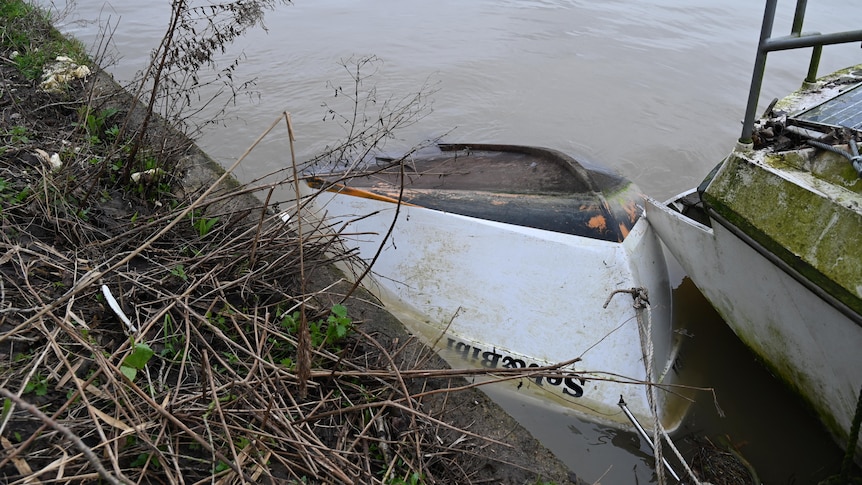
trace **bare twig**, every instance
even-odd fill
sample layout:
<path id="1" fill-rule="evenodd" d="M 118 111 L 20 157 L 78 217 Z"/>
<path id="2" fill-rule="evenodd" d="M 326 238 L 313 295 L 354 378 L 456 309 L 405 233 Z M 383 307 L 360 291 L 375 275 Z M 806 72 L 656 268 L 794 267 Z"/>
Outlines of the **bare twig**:
<path id="1" fill-rule="evenodd" d="M 75 446 L 78 450 L 82 452 L 90 464 L 98 473 L 101 478 L 112 484 L 118 485 L 123 484 L 130 485 L 133 483 L 124 477 L 117 478 L 105 469 L 90 448 L 85 445 L 81 440 L 66 427 L 58 423 L 43 413 L 37 408 L 13 393 L 4 388 L 0 388 L 0 395 L 14 402 L 20 407 L 35 416 L 55 430 L 59 432 Z"/>

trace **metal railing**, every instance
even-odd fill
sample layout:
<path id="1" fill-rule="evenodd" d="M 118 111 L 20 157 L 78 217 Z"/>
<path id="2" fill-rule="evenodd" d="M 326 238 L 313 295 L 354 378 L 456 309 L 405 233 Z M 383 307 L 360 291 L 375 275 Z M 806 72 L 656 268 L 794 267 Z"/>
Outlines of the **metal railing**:
<path id="1" fill-rule="evenodd" d="M 797 0 L 796 9 L 790 35 L 771 38 L 776 8 L 777 0 L 766 0 L 766 4 L 760 38 L 753 73 L 740 143 L 751 143 L 757 107 L 765 69 L 765 65 L 768 52 L 813 47 L 812 55 L 805 81 L 812 82 L 816 81 L 818 67 L 823 45 L 829 45 L 862 41 L 862 30 L 857 30 L 825 34 L 815 32 L 811 33 L 802 33 L 802 27 L 808 0 Z"/>

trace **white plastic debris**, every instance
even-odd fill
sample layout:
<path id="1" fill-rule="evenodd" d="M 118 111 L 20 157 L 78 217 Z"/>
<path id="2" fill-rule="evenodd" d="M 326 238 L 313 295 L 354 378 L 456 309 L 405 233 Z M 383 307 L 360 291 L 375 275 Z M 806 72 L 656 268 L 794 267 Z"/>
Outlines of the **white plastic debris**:
<path id="1" fill-rule="evenodd" d="M 101 288 L 104 296 L 109 306 L 114 312 L 127 326 L 131 334 L 136 334 L 138 330 L 124 313 L 119 304 L 113 296 L 107 285 L 102 285 Z"/>
<path id="2" fill-rule="evenodd" d="M 142 172 L 135 172 L 130 175 L 131 180 L 135 183 L 138 183 L 142 181 L 149 183 L 156 179 L 157 177 L 165 174 L 166 172 L 158 167 L 154 169 L 150 169 Z"/>
<path id="3" fill-rule="evenodd" d="M 49 158 L 49 164 L 51 167 L 52 171 L 56 171 L 62 168 L 62 162 L 58 153 L 53 153 Z"/>
<path id="4" fill-rule="evenodd" d="M 50 155 L 45 151 L 37 148 L 34 151 L 38 158 L 53 171 L 56 171 L 62 168 L 62 162 L 58 153 L 54 153 Z"/>
<path id="5" fill-rule="evenodd" d="M 66 56 L 58 56 L 55 63 L 49 66 L 46 66 L 42 76 L 43 81 L 40 85 L 41 89 L 47 92 L 54 93 L 62 92 L 63 88 L 72 80 L 85 78 L 92 73 L 86 65 L 78 65 L 70 58 Z"/>

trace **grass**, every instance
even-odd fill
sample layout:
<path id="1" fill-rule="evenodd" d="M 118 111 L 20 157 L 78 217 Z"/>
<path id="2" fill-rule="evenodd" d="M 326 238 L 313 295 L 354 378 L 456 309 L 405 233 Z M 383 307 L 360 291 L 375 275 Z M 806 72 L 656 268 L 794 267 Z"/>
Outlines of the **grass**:
<path id="1" fill-rule="evenodd" d="M 80 64 L 86 63 L 88 59 L 85 48 L 80 42 L 65 37 L 49 26 L 51 20 L 47 12 L 29 3 L 19 0 L 4 0 L 0 5 L 0 16 L 5 20 L 4 25 L 0 26 L 0 45 L 12 53 L 10 57 L 20 71 L 27 79 L 35 80 L 40 78 L 45 67 L 56 60 L 57 56 L 63 55 Z"/>

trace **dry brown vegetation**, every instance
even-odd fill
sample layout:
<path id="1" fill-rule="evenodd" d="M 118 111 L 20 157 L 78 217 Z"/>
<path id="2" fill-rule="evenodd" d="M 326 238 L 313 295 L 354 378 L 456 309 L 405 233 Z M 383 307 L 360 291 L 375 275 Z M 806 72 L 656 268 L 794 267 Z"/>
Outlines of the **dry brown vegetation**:
<path id="1" fill-rule="evenodd" d="M 276 186 L 295 182 L 292 166 L 275 183 L 253 187 L 199 176 L 206 159 L 186 140 L 140 112 L 129 97 L 98 74 L 70 82 L 61 92 L 50 94 L 39 88 L 39 78 L 26 75 L 12 51 L 28 48 L 11 42 L 11 31 L 3 28 L 0 58 L 0 225 L 0 393 L 4 397 L 0 425 L 0 473 L 5 483 L 270 483 L 531 483 L 546 478 L 562 483 L 567 473 L 507 418 L 496 415 L 491 404 L 462 379 L 472 372 L 446 370 L 437 357 L 366 300 L 346 295 L 353 290 L 331 269 L 333 238 L 312 237 L 283 221 L 270 198 Z M 24 12 L 30 47 L 44 45 L 53 33 L 39 15 Z M 296 352 L 305 327 L 309 356 Z M 553 374 L 554 369 L 532 369 L 533 373 Z M 298 375 L 307 368 L 307 381 Z"/>

